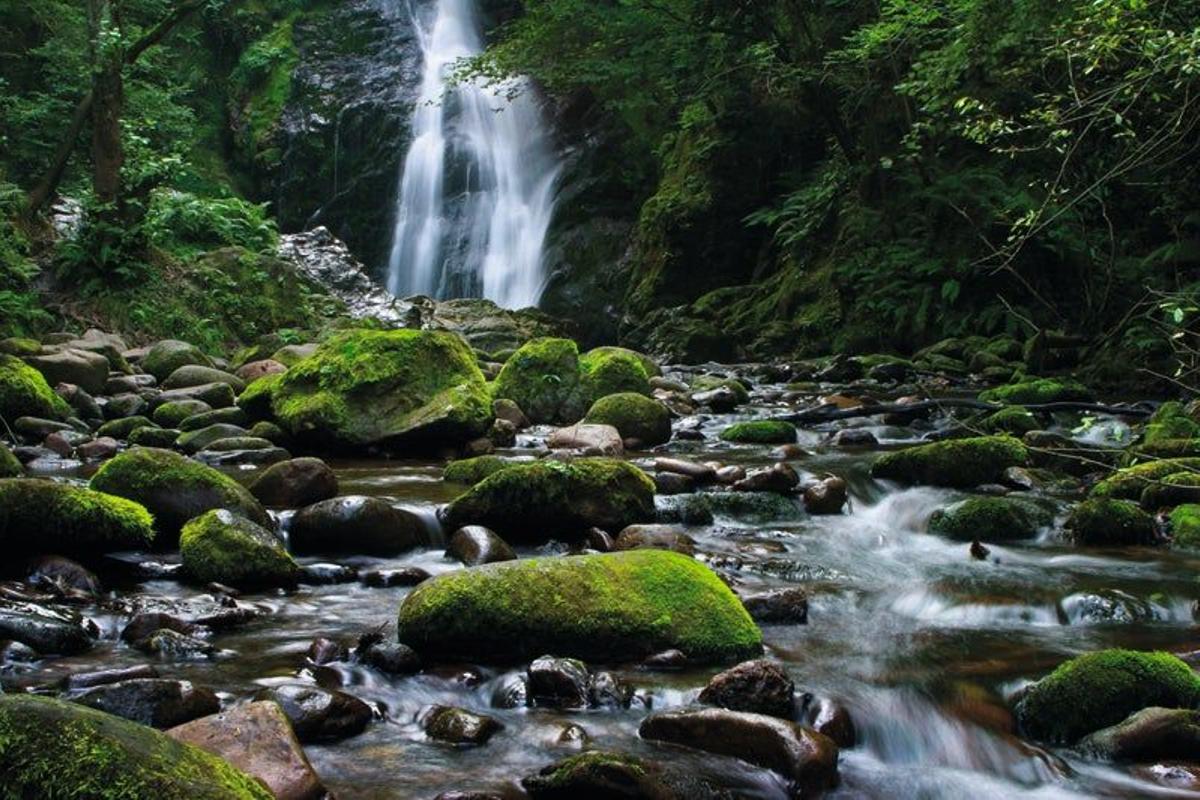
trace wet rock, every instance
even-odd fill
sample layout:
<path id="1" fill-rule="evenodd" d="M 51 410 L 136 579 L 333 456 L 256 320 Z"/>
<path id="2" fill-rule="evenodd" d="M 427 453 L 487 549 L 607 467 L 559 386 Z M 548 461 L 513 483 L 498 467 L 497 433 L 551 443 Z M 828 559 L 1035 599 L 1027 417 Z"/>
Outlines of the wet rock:
<path id="1" fill-rule="evenodd" d="M 627 392 L 605 396 L 594 403 L 583 420 L 587 424 L 609 425 L 615 428 L 623 439 L 634 439 L 649 447 L 665 443 L 671 439 L 671 425 L 670 412 L 667 407 L 658 401 L 637 393 Z"/>
<path id="2" fill-rule="evenodd" d="M 1200 711 L 1194 709 L 1150 707 L 1135 712 L 1119 724 L 1091 733 L 1077 745 L 1080 750 L 1107 760 L 1144 763 L 1166 760 L 1193 760 L 1200 751 Z"/>
<path id="3" fill-rule="evenodd" d="M 741 400 L 736 392 L 730 388 L 722 386 L 710 390 L 693 393 L 690 398 L 693 403 L 700 406 L 704 406 L 717 413 L 728 413 L 733 411 L 741 404 Z"/>
<path id="4" fill-rule="evenodd" d="M 764 658 L 741 663 L 713 677 L 699 695 L 699 702 L 736 711 L 743 711 L 791 719 L 795 711 L 793 681 L 779 665 Z"/>
<path id="5" fill-rule="evenodd" d="M 589 751 L 550 765 L 535 774 L 522 778 L 521 785 L 533 800 L 625 799 L 630 800 L 714 800 L 733 797 L 730 793 L 715 787 L 691 770 L 682 770 L 627 755 L 604 751 Z"/>
<path id="6" fill-rule="evenodd" d="M 266 506 L 292 508 L 310 505 L 336 496 L 338 488 L 337 476 L 324 462 L 317 458 L 305 457 L 282 462 L 267 469 L 250 485 L 250 491 Z"/>
<path id="7" fill-rule="evenodd" d="M 614 542 L 611 549 L 615 551 L 650 549 L 669 550 L 690 556 L 695 554 L 696 543 L 694 539 L 681 529 L 670 525 L 654 524 L 652 525 L 637 525 L 629 526 L 622 530 Z"/>
<path id="8" fill-rule="evenodd" d="M 853 747 L 856 741 L 856 730 L 849 712 L 842 704 L 824 698 L 810 698 L 803 708 L 802 718 L 807 726 L 831 739 L 834 743 L 843 748 Z"/>
<path id="9" fill-rule="evenodd" d="M 468 566 L 477 566 L 483 564 L 515 560 L 517 555 L 507 543 L 492 531 L 482 526 L 472 525 L 458 529 L 450 538 L 445 555 L 457 560 Z"/>
<path id="10" fill-rule="evenodd" d="M 244 589 L 293 586 L 299 581 L 300 569 L 273 532 L 245 518 L 223 509 L 215 509 L 193 519 L 183 527 L 180 537 L 180 552 L 184 571 L 191 579 L 203 583 L 216 582 Z"/>
<path id="11" fill-rule="evenodd" d="M 612 551 L 614 544 L 612 536 L 604 530 L 596 527 L 592 527 L 587 530 L 584 535 L 584 543 L 586 547 L 600 553 L 606 553 Z"/>
<path id="12" fill-rule="evenodd" d="M 30 647 L 42 655 L 73 655 L 91 650 L 93 639 L 78 621 L 49 610 L 26 604 L 0 604 L 0 639 L 17 641 Z"/>
<path id="13" fill-rule="evenodd" d="M 293 517 L 289 531 L 289 543 L 294 553 L 349 553 L 367 555 L 392 556 L 406 551 L 425 543 L 425 527 L 420 517 L 410 511 L 396 508 L 381 499 L 362 496 L 344 496 L 323 501 L 303 508 Z"/>
<path id="14" fill-rule="evenodd" d="M 491 698 L 491 707 L 503 709 L 525 708 L 528 704 L 528 687 L 524 674 L 509 675 L 499 683 L 493 691 Z"/>
<path id="15" fill-rule="evenodd" d="M 214 409 L 225 409 L 235 405 L 235 395 L 231 386 L 223 382 L 216 382 L 192 387 L 169 390 L 161 392 L 154 400 L 154 405 L 190 400 L 197 400 L 205 403 Z"/>
<path id="16" fill-rule="evenodd" d="M 356 651 L 357 658 L 363 663 L 389 675 L 407 675 L 419 672 L 422 666 L 420 657 L 411 647 L 397 642 L 380 641 L 371 643 L 366 646 L 360 646 Z"/>
<path id="17" fill-rule="evenodd" d="M 308 661 L 316 665 L 322 665 L 338 661 L 344 660 L 348 654 L 345 647 L 336 641 L 323 637 L 319 637 L 310 644 L 306 654 Z"/>
<path id="18" fill-rule="evenodd" d="M 641 662 L 640 668 L 651 671 L 678 671 L 686 668 L 689 664 L 686 654 L 677 649 L 670 649 L 652 655 Z"/>
<path id="19" fill-rule="evenodd" d="M 64 422 L 27 416 L 14 419 L 11 424 L 11 430 L 24 440 L 31 443 L 37 443 L 42 442 L 52 434 L 62 432 L 73 431 L 72 425 Z"/>
<path id="20" fill-rule="evenodd" d="M 68 697 L 71 701 L 143 724 L 159 728 L 172 727 L 219 711 L 220 704 L 216 695 L 207 688 L 194 686 L 191 682 L 156 678 L 128 680 L 101 685 L 71 693 Z"/>
<path id="21" fill-rule="evenodd" d="M 666 495 L 688 494 L 695 491 L 696 483 L 694 479 L 685 475 L 668 472 L 658 472 L 653 476 L 657 494 Z"/>
<path id="22" fill-rule="evenodd" d="M 404 567 L 395 569 L 373 570 L 363 573 L 361 579 L 365 586 L 375 588 L 389 588 L 399 586 L 416 586 L 432 577 L 430 573 L 418 567 Z"/>
<path id="23" fill-rule="evenodd" d="M 1052 511 L 1035 502 L 1020 498 L 996 497 L 972 497 L 934 512 L 929 521 L 929 531 L 959 541 L 970 541 L 978 539 L 995 542 L 1004 542 L 1032 538 L 1042 528 L 1051 524 L 1054 518 Z"/>
<path id="24" fill-rule="evenodd" d="M 372 709 L 362 700 L 340 691 L 327 691 L 316 687 L 294 684 L 286 684 L 261 691 L 256 696 L 256 700 L 273 700 L 278 703 L 290 721 L 299 740 L 304 743 L 338 740 L 361 734 L 373 717 Z"/>
<path id="25" fill-rule="evenodd" d="M 9 640 L 0 640 L 0 665 L 18 663 L 31 663 L 39 659 L 39 655 L 34 649 L 23 643 Z"/>
<path id="26" fill-rule="evenodd" d="M 623 440 L 617 429 L 609 425 L 579 424 L 556 430 L 547 441 L 547 446 L 554 450 L 579 450 L 589 455 L 618 456 L 624 453 Z"/>
<path id="27" fill-rule="evenodd" d="M 217 648 L 205 640 L 167 629 L 160 629 L 137 641 L 133 645 L 136 649 L 164 660 L 181 661 L 213 658 L 217 652 Z"/>
<path id="28" fill-rule="evenodd" d="M 285 372 L 288 368 L 281 363 L 272 359 L 263 359 L 244 364 L 233 373 L 247 384 L 265 376 Z"/>
<path id="29" fill-rule="evenodd" d="M 844 507 L 848 500 L 848 488 L 844 479 L 836 476 L 826 476 L 818 482 L 805 488 L 803 497 L 806 510 L 812 515 L 828 515 L 841 514 Z"/>
<path id="30" fill-rule="evenodd" d="M 79 445 L 76 449 L 76 456 L 86 462 L 93 462 L 111 459 L 120 451 L 120 445 L 115 439 L 108 437 L 101 437 Z"/>
<path id="31" fill-rule="evenodd" d="M 57 431 L 46 436 L 43 442 L 43 446 L 63 458 L 69 458 L 73 456 L 77 447 L 92 440 L 92 436 L 72 429 Z M 13 477 L 16 475 L 3 475 L 3 477 Z"/>
<path id="32" fill-rule="evenodd" d="M 497 419 L 493 421 L 492 427 L 488 433 L 488 438 L 494 447 L 499 448 L 510 448 L 515 446 L 517 441 L 517 427 L 511 422 L 504 419 Z"/>
<path id="33" fill-rule="evenodd" d="M 498 399 L 493 402 L 493 412 L 496 418 L 510 423 L 519 431 L 524 429 L 530 427 L 530 422 L 518 405 L 513 400 L 503 399 Z"/>
<path id="34" fill-rule="evenodd" d="M 303 564 L 300 568 L 299 583 L 311 585 L 334 585 L 354 582 L 358 580 L 358 573 L 356 569 L 345 565 L 330 563 Z"/>
<path id="35" fill-rule="evenodd" d="M 497 720 L 489 716 L 476 714 L 461 708 L 439 705 L 435 705 L 424 712 L 420 720 L 422 728 L 431 739 L 461 746 L 479 746 L 487 743 L 490 738 L 505 727 Z"/>
<path id="36" fill-rule="evenodd" d="M 974 540 L 969 547 L 969 554 L 973 559 L 981 561 L 987 560 L 991 553 L 991 550 L 977 540 Z"/>
<path id="37" fill-rule="evenodd" d="M 63 682 L 64 689 L 68 691 L 78 690 L 135 679 L 155 678 L 159 677 L 157 669 L 150 665 L 138 665 L 132 667 L 118 668 L 72 674 L 67 676 Z"/>
<path id="38" fill-rule="evenodd" d="M 745 468 L 737 465 L 730 465 L 716 468 L 715 473 L 715 482 L 725 485 L 733 485 L 745 478 L 747 474 Z"/>
<path id="39" fill-rule="evenodd" d="M 733 484 L 733 490 L 741 492 L 770 492 L 784 494 L 792 492 L 800 482 L 796 471 L 786 464 L 776 464 L 768 468 L 755 470 Z"/>
<path id="40" fill-rule="evenodd" d="M 561 729 L 554 740 L 554 744 L 562 747 L 581 750 L 587 747 L 590 743 L 591 739 L 586 730 L 581 726 L 577 724 L 567 724 Z"/>
<path id="41" fill-rule="evenodd" d="M 215 368 L 198 365 L 185 365 L 174 370 L 166 379 L 161 382 L 161 387 L 165 390 L 187 388 L 214 383 L 225 383 L 230 385 L 236 394 L 244 391 L 246 387 L 245 381 L 233 374 Z"/>
<path id="42" fill-rule="evenodd" d="M 1071 539 L 1076 544 L 1088 546 L 1124 546 L 1151 545 L 1160 542 L 1153 517 L 1143 511 L 1134 502 L 1104 498 L 1092 498 L 1081 503 L 1074 508 L 1065 525 Z"/>
<path id="43" fill-rule="evenodd" d="M 160 612 L 144 612 L 136 614 L 122 630 L 120 636 L 121 640 L 131 644 L 135 643 L 147 638 L 156 631 L 166 629 L 188 636 L 193 636 L 201 632 L 203 628 L 166 613 Z"/>
<path id="44" fill-rule="evenodd" d="M 773 420 L 756 420 L 737 423 L 727 427 L 720 433 L 720 438 L 725 441 L 738 443 L 761 444 L 784 444 L 795 443 L 797 434 L 795 426 L 788 422 Z"/>
<path id="45" fill-rule="evenodd" d="M 166 732 L 173 739 L 199 748 L 222 758 L 244 772 L 262 781 L 278 800 L 318 800 L 326 796 L 326 790 L 309 762 L 292 729 L 286 716 L 277 704 L 270 702 L 252 702 L 172 728 Z"/>
<path id="46" fill-rule="evenodd" d="M 706 709 L 697 711 L 685 710 L 667 712 L 651 715 L 642 722 L 638 733 L 645 739 L 668 742 L 709 752 L 736 757 L 777 772 L 792 781 L 805 796 L 818 794 L 836 786 L 838 782 L 837 768 L 838 748 L 828 737 L 787 721 L 764 715 L 731 711 L 723 709 Z"/>
<path id="47" fill-rule="evenodd" d="M 70 590 L 91 595 L 99 594 L 101 590 L 101 583 L 95 574 L 77 562 L 61 556 L 42 556 L 34 559 L 28 564 L 26 582 L 40 589 L 49 589 L 59 593 Z"/>
<path id="48" fill-rule="evenodd" d="M 1029 451 L 1019 440 L 1005 436 L 993 436 L 958 439 L 921 445 L 883 455 L 872 466 L 871 474 L 875 477 L 913 484 L 922 484 L 960 488 L 971 488 L 980 484 L 1000 481 L 1008 468 L 1025 464 L 1029 457 Z"/>
<path id="49" fill-rule="evenodd" d="M 103 393 L 110 369 L 109 361 L 102 355 L 75 348 L 59 347 L 24 357 L 24 361 L 43 375 L 47 383 L 52 386 L 62 383 L 75 384 L 91 395 Z"/>
<path id="50" fill-rule="evenodd" d="M 591 674 L 589 679 L 588 690 L 588 701 L 589 707 L 594 708 L 624 709 L 629 707 L 633 699 L 635 692 L 633 687 L 627 684 L 614 674 L 606 671 Z"/>
<path id="51" fill-rule="evenodd" d="M 135 393 L 116 394 L 103 402 L 103 413 L 105 418 L 111 422 L 118 423 L 127 418 L 142 417 L 149 411 L 149 402 L 139 394 Z M 113 429 L 104 430 L 106 434 Z"/>
<path id="52" fill-rule="evenodd" d="M 58 383 L 54 389 L 55 393 L 65 401 L 79 418 L 86 420 L 99 420 L 103 418 L 103 412 L 96 400 L 87 392 L 77 385 L 66 383 Z"/>
<path id="53" fill-rule="evenodd" d="M 590 674 L 586 664 L 576 659 L 543 656 L 533 661 L 529 666 L 527 672 L 528 700 L 530 705 L 560 709 L 585 708 L 589 706 L 589 694 L 588 689 Z"/>

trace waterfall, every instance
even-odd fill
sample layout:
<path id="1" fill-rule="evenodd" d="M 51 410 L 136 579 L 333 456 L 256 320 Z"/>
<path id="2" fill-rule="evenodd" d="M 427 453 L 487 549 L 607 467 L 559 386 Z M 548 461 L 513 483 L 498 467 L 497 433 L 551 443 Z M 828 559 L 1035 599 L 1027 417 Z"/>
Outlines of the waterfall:
<path id="1" fill-rule="evenodd" d="M 521 79 L 490 86 L 474 81 L 451 84 L 449 74 L 459 60 L 482 52 L 483 43 L 475 0 L 436 0 L 432 21 L 425 26 L 414 10 L 414 25 L 419 32 L 424 61 L 420 95 L 412 119 L 412 140 L 401 171 L 392 244 L 388 264 L 388 289 L 397 296 L 424 294 L 439 298 L 483 296 L 509 309 L 536 305 L 544 286 L 543 247 L 552 212 L 559 168 L 531 89 Z"/>

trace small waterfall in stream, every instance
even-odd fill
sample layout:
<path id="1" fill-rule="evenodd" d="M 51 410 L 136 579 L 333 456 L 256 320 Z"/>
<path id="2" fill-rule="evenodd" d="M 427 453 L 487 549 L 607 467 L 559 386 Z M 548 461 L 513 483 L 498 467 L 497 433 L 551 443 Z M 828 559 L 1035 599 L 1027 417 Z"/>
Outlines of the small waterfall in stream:
<path id="1" fill-rule="evenodd" d="M 388 263 L 388 289 L 397 296 L 424 294 L 439 298 L 482 296 L 510 309 L 537 304 L 545 281 L 542 266 L 543 247 L 552 212 L 559 167 L 552 153 L 543 121 L 530 89 L 519 81 L 487 86 L 475 81 L 452 84 L 449 74 L 459 60 L 480 53 L 483 46 L 476 0 L 436 0 L 431 22 L 412 9 L 424 56 L 421 90 L 412 124 L 413 138 L 403 166 L 398 195 L 393 239 Z"/>

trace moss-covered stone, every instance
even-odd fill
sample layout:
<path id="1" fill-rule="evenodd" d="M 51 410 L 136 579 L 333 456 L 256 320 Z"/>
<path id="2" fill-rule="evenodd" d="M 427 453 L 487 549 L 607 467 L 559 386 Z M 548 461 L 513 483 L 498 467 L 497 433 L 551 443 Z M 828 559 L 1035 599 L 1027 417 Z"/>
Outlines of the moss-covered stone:
<path id="1" fill-rule="evenodd" d="M 539 558 L 475 567 L 441 575 L 418 586 L 399 609 L 398 639 L 425 655 L 499 661 L 527 659 L 546 653 L 586 659 L 629 660 L 676 647 L 686 653 L 692 662 L 725 661 L 753 656 L 761 652 L 761 634 L 739 601 L 716 575 L 694 559 L 670 551 L 640 550 L 616 554 Z"/>
<path id="2" fill-rule="evenodd" d="M 628 525 L 655 521 L 654 484 L 640 469 L 623 461 L 601 458 L 592 458 L 566 462 L 549 460 L 513 465 L 486 478 L 448 506 L 444 516 L 449 530 L 469 524 L 479 524 L 491 529 L 511 543 L 542 542 L 554 536 L 577 538 L 592 526 L 618 532 Z"/>
<path id="3" fill-rule="evenodd" d="M 39 354 L 42 349 L 42 344 L 38 341 L 34 339 L 19 337 L 10 337 L 0 341 L 0 354 L 4 354 L 19 357 Z"/>
<path id="4" fill-rule="evenodd" d="M 184 569 L 190 578 L 201 583 L 216 582 L 242 589 L 295 585 L 301 570 L 271 532 L 249 520 L 223 509 L 215 509 L 191 520 L 183 527 L 180 537 L 180 551 Z"/>
<path id="5" fill-rule="evenodd" d="M 1057 402 L 1080 401 L 1091 401 L 1095 395 L 1086 387 L 1076 381 L 1042 378 L 1038 378 L 988 390 L 979 394 L 979 399 L 988 402 L 995 402 L 1011 405 L 1040 404 Z"/>
<path id="6" fill-rule="evenodd" d="M 646 370 L 636 353 L 618 348 L 601 348 L 585 353 L 579 360 L 584 410 L 603 397 L 621 393 L 632 393 L 648 396 L 652 393 Z"/>
<path id="7" fill-rule="evenodd" d="M 985 431 L 991 433 L 1005 433 L 1020 436 L 1039 427 L 1036 417 L 1022 406 L 1009 406 L 994 413 L 982 420 L 980 427 Z"/>
<path id="8" fill-rule="evenodd" d="M 252 419 L 263 420 L 270 419 L 272 415 L 272 404 L 274 392 L 283 377 L 283 373 L 277 373 L 264 376 L 250 383 L 247 387 L 236 399 L 236 405 L 244 411 Z"/>
<path id="9" fill-rule="evenodd" d="M 175 442 L 175 446 L 182 451 L 193 454 L 220 440 L 248 435 L 248 431 L 239 426 L 219 423 L 199 429 L 182 432 Z"/>
<path id="10" fill-rule="evenodd" d="M 1169 438 L 1157 439 L 1152 442 L 1142 444 L 1130 449 L 1126 454 L 1125 464 L 1132 465 L 1153 460 L 1189 458 L 1200 459 L 1200 438 Z"/>
<path id="11" fill-rule="evenodd" d="M 22 695 L 0 697 L 0 794 L 7 798 L 38 798 L 42 800 L 232 800 L 270 800 L 272 795 L 263 784 L 212 754 L 176 741 L 152 728 L 77 704 L 43 697 Z"/>
<path id="12" fill-rule="evenodd" d="M 1200 504 L 1185 504 L 1177 507 L 1172 511 L 1169 518 L 1171 526 L 1172 539 L 1174 546 L 1190 549 L 1200 549 Z"/>
<path id="13" fill-rule="evenodd" d="M 594 403 L 584 418 L 583 423 L 611 425 L 616 428 L 623 439 L 637 439 L 648 447 L 668 442 L 671 437 L 671 421 L 669 408 L 658 401 L 637 393 L 624 392 L 603 397 Z"/>
<path id="14" fill-rule="evenodd" d="M 1071 744 L 1088 733 L 1119 723 L 1132 713 L 1146 707 L 1191 708 L 1200 703 L 1200 677 L 1185 663 L 1169 653 L 1114 649 L 1086 654 L 1066 662 L 1025 692 L 1015 708 L 1018 721 L 1026 733 L 1036 739 L 1057 744 Z"/>
<path id="15" fill-rule="evenodd" d="M 0 355 L 0 418 L 11 421 L 23 416 L 51 419 L 64 419 L 71 412 L 68 404 L 53 391 L 39 371 L 12 356 Z"/>
<path id="16" fill-rule="evenodd" d="M 1143 509 L 1152 512 L 1186 503 L 1200 503 L 1200 472 L 1187 471 L 1171 474 L 1149 485 L 1144 489 L 1140 499 L 1140 504 Z"/>
<path id="17" fill-rule="evenodd" d="M 704 392 L 719 388 L 728 388 L 733 392 L 739 405 L 749 402 L 750 396 L 748 388 L 739 380 L 712 375 L 700 375 L 693 379 L 691 383 L 692 392 Z"/>
<path id="18" fill-rule="evenodd" d="M 18 477 L 24 474 L 23 466 L 21 463 L 3 442 L 0 442 L 0 478 L 11 478 Z"/>
<path id="19" fill-rule="evenodd" d="M 1000 480 L 1005 469 L 1026 464 L 1029 454 L 1027 448 L 1017 439 L 1005 436 L 991 436 L 960 439 L 921 445 L 883 455 L 872 466 L 871 473 L 874 477 L 901 481 L 906 483 L 934 485 L 955 488 L 967 488 Z"/>
<path id="20" fill-rule="evenodd" d="M 162 428 L 153 426 L 136 428 L 129 436 L 128 441 L 130 445 L 145 447 L 165 448 L 169 449 L 173 447 L 176 440 L 181 434 L 180 430 L 173 428 Z"/>
<path id="21" fill-rule="evenodd" d="M 136 502 L 85 488 L 46 480 L 13 478 L 0 481 L 0 546 L 7 559 L 19 554 L 51 552 L 76 557 L 120 550 L 147 548 L 154 540 L 153 520 L 148 510 Z"/>
<path id="22" fill-rule="evenodd" d="M 464 484 L 473 486 L 490 476 L 514 464 L 498 456 L 490 455 L 476 457 L 452 461 L 445 468 L 443 472 L 443 480 L 450 482 Z"/>
<path id="23" fill-rule="evenodd" d="M 1153 517 L 1143 511 L 1133 502 L 1108 498 L 1091 498 L 1077 505 L 1073 510 L 1066 523 L 1066 527 L 1072 540 L 1077 544 L 1091 546 L 1119 546 L 1156 544 L 1158 538 Z"/>
<path id="24" fill-rule="evenodd" d="M 1200 471 L 1200 458 L 1183 458 L 1153 461 L 1122 469 L 1095 485 L 1090 494 L 1094 497 L 1107 497 L 1134 500 L 1139 500 L 1146 487 L 1170 475 L 1183 472 Z"/>
<path id="25" fill-rule="evenodd" d="M 164 340 L 154 344 L 147 352 L 140 365 L 144 371 L 154 376 L 159 382 L 163 382 L 177 369 L 184 366 L 193 365 L 208 367 L 212 365 L 211 360 L 198 348 L 186 342 L 175 340 Z"/>
<path id="26" fill-rule="evenodd" d="M 108 421 L 96 431 L 96 436 L 105 436 L 125 440 L 134 432 L 143 428 L 156 428 L 161 427 L 145 416 L 134 416 Z"/>
<path id="27" fill-rule="evenodd" d="M 165 428 L 180 428 L 182 422 L 186 419 L 213 410 L 209 404 L 199 400 L 180 400 L 161 404 L 154 410 L 152 418 L 155 423 Z"/>
<path id="28" fill-rule="evenodd" d="M 574 341 L 557 338 L 539 338 L 526 343 L 509 358 L 492 385 L 492 396 L 496 399 L 506 399 L 515 402 L 534 424 L 562 423 L 574 423 L 586 409 L 580 398 L 582 378 L 578 348 Z"/>
<path id="29" fill-rule="evenodd" d="M 661 377 L 662 372 L 656 361 L 646 354 L 625 347 L 606 346 L 595 348 L 589 351 L 587 356 L 596 357 L 618 354 L 635 358 L 641 363 L 645 372 L 648 377 Z"/>
<path id="30" fill-rule="evenodd" d="M 105 463 L 91 480 L 92 488 L 139 502 L 153 513 L 161 546 L 172 546 L 185 522 L 211 509 L 225 508 L 239 514 L 264 527 L 271 527 L 273 523 L 265 510 L 246 488 L 225 474 L 171 451 L 154 448 L 134 448 Z"/>
<path id="31" fill-rule="evenodd" d="M 491 402 L 484 379 L 469 347 L 460 337 L 447 332 L 407 330 L 378 331 L 354 330 L 337 335 L 320 346 L 312 356 L 294 365 L 279 378 L 272 391 L 272 409 L 277 420 L 291 435 L 327 446 L 353 448 L 361 446 L 435 443 L 448 444 L 466 441 L 483 434 L 492 421 Z"/>
<path id="32" fill-rule="evenodd" d="M 1053 513 L 1035 502 L 1018 498 L 996 497 L 972 497 L 944 509 L 940 509 L 931 516 L 929 523 L 929 531 L 960 541 L 1008 541 L 1031 538 L 1039 529 L 1053 522 Z"/>
<path id="33" fill-rule="evenodd" d="M 740 443 L 767 444 L 783 444 L 794 443 L 797 438 L 796 428 L 790 423 L 782 421 L 768 420 L 759 420 L 736 423 L 727 427 L 720 433 L 720 438 L 725 441 Z"/>
<path id="34" fill-rule="evenodd" d="M 1200 435 L 1200 426 L 1188 416 L 1182 403 L 1175 401 L 1170 401 L 1162 404 L 1148 422 L 1145 429 L 1143 439 L 1144 445 L 1151 445 L 1164 440 L 1193 439 Z"/>
<path id="35" fill-rule="evenodd" d="M 188 417 L 182 421 L 178 427 L 185 432 L 197 430 L 213 425 L 220 424 L 243 426 L 250 424 L 250 417 L 244 410 L 236 406 L 211 410 Z"/>

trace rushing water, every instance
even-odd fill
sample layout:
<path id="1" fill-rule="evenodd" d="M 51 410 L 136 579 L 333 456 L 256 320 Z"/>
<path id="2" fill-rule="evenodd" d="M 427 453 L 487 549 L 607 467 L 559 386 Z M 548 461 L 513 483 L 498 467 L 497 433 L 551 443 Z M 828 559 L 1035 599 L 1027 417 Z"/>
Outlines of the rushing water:
<path id="1" fill-rule="evenodd" d="M 423 294 L 440 298 L 482 296 L 510 308 L 536 305 L 544 285 L 543 246 L 552 214 L 558 169 L 532 90 L 520 80 L 488 85 L 481 81 L 451 82 L 454 65 L 481 52 L 482 38 L 476 0 L 438 0 L 428 20 L 413 8 L 414 23 L 419 32 L 424 62 L 419 100 L 413 114 L 412 141 L 404 163 L 397 197 L 396 220 L 388 266 L 388 288 L 396 295 Z"/>
<path id="2" fill-rule="evenodd" d="M 800 691 L 836 701 L 850 710 L 857 733 L 855 746 L 841 750 L 839 798 L 1071 798 L 1200 797 L 1200 793 L 1172 782 L 1170 769 L 1100 764 L 1068 749 L 1045 750 L 1014 734 L 1008 696 L 1074 654 L 1111 646 L 1191 652 L 1200 647 L 1195 620 L 1200 556 L 1155 549 L 1080 550 L 1061 543 L 1049 529 L 1036 540 L 992 546 L 988 561 L 972 560 L 965 545 L 926 532 L 930 513 L 963 495 L 947 489 L 892 487 L 867 476 L 874 453 L 826 447 L 823 431 L 805 430 L 801 443 L 809 453 L 788 460 L 800 472 L 844 475 L 851 487 L 852 504 L 843 516 L 810 517 L 781 505 L 776 519 L 719 514 L 712 524 L 690 527 L 701 557 L 743 593 L 800 584 L 811 594 L 809 625 L 764 625 L 767 655 L 783 663 Z M 636 728 L 649 711 L 689 705 L 717 667 L 658 674 L 620 663 L 607 665 L 639 690 L 639 698 L 629 710 L 496 709 L 492 694 L 523 667 L 493 668 L 467 664 L 436 665 L 416 676 L 391 678 L 359 665 L 341 664 L 332 670 L 343 689 L 378 706 L 382 716 L 359 737 L 306 749 L 321 777 L 341 800 L 433 797 L 443 790 L 515 790 L 517 779 L 571 753 L 555 741 L 565 723 L 582 724 L 595 746 L 680 763 L 733 785 L 737 797 L 784 798 L 787 792 L 777 776 L 741 762 L 641 741 Z M 162 664 L 161 672 L 213 687 L 230 703 L 241 702 L 266 685 L 319 679 L 305 665 L 304 652 L 315 636 L 347 640 L 393 621 L 408 588 L 376 589 L 350 583 L 245 596 L 268 613 L 246 625 L 213 636 L 224 655 L 216 660 Z M 334 461 L 343 494 L 373 494 L 422 513 L 434 525 L 436 507 L 454 497 L 455 488 L 440 481 L 441 463 L 432 461 Z M 742 413 L 694 420 L 706 441 L 675 441 L 662 449 L 674 455 L 753 466 L 776 462 L 769 448 L 723 444 L 715 436 L 730 421 L 783 409 L 768 390 Z M 416 721 L 421 709 L 438 702 L 495 716 L 506 728 L 482 748 L 458 749 L 427 740 Z M 147 658 L 117 640 L 124 617 L 84 608 L 105 633 L 100 645 L 86 655 L 42 663 L 9 679 L 40 685 L 67 671 L 141 663 Z M 438 546 L 393 559 L 349 558 L 341 562 L 362 568 L 413 565 L 438 573 L 456 568 Z M 111 582 L 120 596 L 157 595 L 195 600 L 204 591 L 167 581 Z M 886 446 L 918 435 L 918 431 L 878 426 L 870 428 Z M 514 456 L 536 452 L 537 435 L 523 435 Z M 558 551 L 549 546 L 518 550 L 521 556 Z M 651 453 L 632 456 L 647 466 Z M 663 509 L 678 499 L 659 497 Z M 254 471 L 232 473 L 248 480 Z"/>

